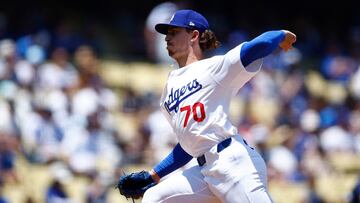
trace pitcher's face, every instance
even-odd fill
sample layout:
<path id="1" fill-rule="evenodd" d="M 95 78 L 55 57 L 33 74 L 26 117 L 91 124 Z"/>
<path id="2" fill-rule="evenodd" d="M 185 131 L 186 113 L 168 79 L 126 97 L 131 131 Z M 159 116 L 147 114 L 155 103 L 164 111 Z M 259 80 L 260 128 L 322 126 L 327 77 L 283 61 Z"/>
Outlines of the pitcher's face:
<path id="1" fill-rule="evenodd" d="M 189 49 L 191 45 L 191 32 L 189 32 L 184 28 L 174 27 L 170 27 L 166 36 L 165 40 L 167 43 L 167 48 L 169 56 L 175 59 L 175 60 L 182 57 L 187 55 L 189 53 Z"/>

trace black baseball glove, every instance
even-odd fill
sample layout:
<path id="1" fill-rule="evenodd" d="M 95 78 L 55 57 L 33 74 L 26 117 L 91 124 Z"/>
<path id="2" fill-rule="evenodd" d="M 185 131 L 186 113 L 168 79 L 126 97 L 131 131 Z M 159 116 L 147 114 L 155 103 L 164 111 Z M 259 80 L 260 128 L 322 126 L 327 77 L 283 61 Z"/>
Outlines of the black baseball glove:
<path id="1" fill-rule="evenodd" d="M 126 175 L 121 176 L 116 187 L 119 190 L 120 194 L 128 198 L 138 199 L 142 197 L 146 190 L 155 185 L 156 185 L 156 183 L 152 178 L 148 171 L 142 171 L 141 172 L 133 173 Z"/>

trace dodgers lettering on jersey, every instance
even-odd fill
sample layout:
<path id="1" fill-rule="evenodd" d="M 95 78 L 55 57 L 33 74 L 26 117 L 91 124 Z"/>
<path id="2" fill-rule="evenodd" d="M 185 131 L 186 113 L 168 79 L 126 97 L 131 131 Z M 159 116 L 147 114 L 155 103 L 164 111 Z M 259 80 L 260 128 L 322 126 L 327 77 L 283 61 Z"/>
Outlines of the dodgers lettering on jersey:
<path id="1" fill-rule="evenodd" d="M 189 84 L 184 85 L 181 87 L 174 90 L 174 88 L 171 88 L 171 90 L 167 98 L 169 99 L 163 104 L 168 112 L 169 113 L 173 111 L 174 111 L 177 113 L 179 109 L 179 104 L 184 100 L 193 94 L 199 91 L 202 87 L 202 86 L 197 80 L 197 79 L 192 80 L 194 81 L 187 83 Z"/>
<path id="2" fill-rule="evenodd" d="M 162 95 L 160 104 L 164 113 L 174 130 L 180 144 L 185 151 L 194 157 L 198 157 L 218 143 L 227 138 L 237 134 L 237 129 L 231 122 L 228 115 L 231 97 L 233 97 L 242 86 L 255 75 L 257 71 L 249 72 L 242 65 L 240 59 L 240 54 L 241 44 L 239 46 L 231 50 L 226 54 L 222 56 L 216 56 L 192 63 L 187 66 L 171 71 Z M 250 70 L 259 70 L 263 60 L 253 62 L 250 66 L 255 67 Z"/>

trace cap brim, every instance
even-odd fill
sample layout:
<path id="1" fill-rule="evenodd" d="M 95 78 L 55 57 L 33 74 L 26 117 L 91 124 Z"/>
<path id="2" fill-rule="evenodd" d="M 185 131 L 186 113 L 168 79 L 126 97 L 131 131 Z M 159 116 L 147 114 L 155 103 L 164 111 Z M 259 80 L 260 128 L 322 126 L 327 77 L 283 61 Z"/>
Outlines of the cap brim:
<path id="1" fill-rule="evenodd" d="M 168 28 L 173 25 L 167 24 L 158 24 L 156 25 L 155 26 L 155 30 L 160 33 L 166 35 L 168 31 Z"/>
<path id="2" fill-rule="evenodd" d="M 155 25 L 155 30 L 160 33 L 166 35 L 168 33 L 168 29 L 171 27 L 179 27 L 186 28 L 186 26 L 179 25 L 173 24 L 169 24 L 162 23 Z"/>

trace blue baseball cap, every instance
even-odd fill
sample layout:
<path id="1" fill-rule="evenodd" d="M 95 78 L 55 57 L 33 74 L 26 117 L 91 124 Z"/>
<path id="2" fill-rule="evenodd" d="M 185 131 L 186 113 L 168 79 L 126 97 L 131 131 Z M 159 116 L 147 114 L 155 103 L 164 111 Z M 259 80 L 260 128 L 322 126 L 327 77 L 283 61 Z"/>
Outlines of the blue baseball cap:
<path id="1" fill-rule="evenodd" d="M 198 31 L 203 32 L 208 29 L 209 29 L 209 24 L 205 17 L 203 16 L 199 13 L 195 11 L 191 10 L 179 10 L 175 12 L 175 13 L 168 24 L 164 23 L 157 24 L 155 27 L 155 30 L 160 33 L 166 35 L 169 27 L 177 27 L 186 28 L 194 30 L 200 30 Z"/>

